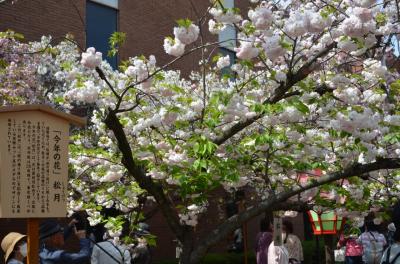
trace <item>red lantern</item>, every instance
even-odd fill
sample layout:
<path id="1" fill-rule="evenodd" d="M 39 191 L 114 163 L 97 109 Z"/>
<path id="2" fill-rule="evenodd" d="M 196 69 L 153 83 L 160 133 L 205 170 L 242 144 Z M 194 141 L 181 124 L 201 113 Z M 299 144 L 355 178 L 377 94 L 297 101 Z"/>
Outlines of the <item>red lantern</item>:
<path id="1" fill-rule="evenodd" d="M 309 217 L 310 223 L 311 223 L 314 235 L 337 234 L 343 227 L 345 220 L 343 217 L 337 216 L 334 211 L 317 212 L 313 210 L 307 212 Z M 300 184 L 305 184 L 309 177 L 319 177 L 323 174 L 321 169 L 315 169 L 311 171 L 306 173 L 298 173 L 298 180 Z M 332 199 L 332 195 L 327 192 L 321 192 L 320 195 L 323 198 L 328 199 Z"/>
<path id="2" fill-rule="evenodd" d="M 337 216 L 334 211 L 321 212 L 317 212 L 313 210 L 309 210 L 308 213 L 309 219 L 312 226 L 314 236 L 315 235 L 336 234 L 340 232 L 340 231 L 343 227 L 345 221 L 346 220 L 341 217 Z"/>

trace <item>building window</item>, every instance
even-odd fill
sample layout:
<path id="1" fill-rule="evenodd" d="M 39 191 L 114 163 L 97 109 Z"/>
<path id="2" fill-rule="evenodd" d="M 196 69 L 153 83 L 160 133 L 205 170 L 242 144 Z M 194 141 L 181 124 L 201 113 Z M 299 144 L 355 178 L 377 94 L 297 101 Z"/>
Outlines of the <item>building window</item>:
<path id="1" fill-rule="evenodd" d="M 92 0 L 90 1 L 95 2 L 112 8 L 117 9 L 118 9 L 118 0 Z"/>
<path id="2" fill-rule="evenodd" d="M 90 1 L 88 0 L 86 7 L 86 47 L 95 47 L 99 51 L 103 53 L 103 58 L 107 60 L 113 68 L 117 68 L 117 57 L 108 57 L 107 54 L 109 49 L 109 45 L 108 41 L 110 37 L 113 32 L 117 31 L 118 22 L 118 0 L 102 0 Z"/>
<path id="3" fill-rule="evenodd" d="M 220 33 L 218 37 L 219 42 L 221 42 L 220 47 L 234 51 L 233 50 L 235 46 L 236 48 L 236 30 L 234 26 L 232 25 L 227 25 L 227 27 L 222 31 Z M 234 8 L 234 0 L 225 0 L 221 1 L 225 9 L 226 8 L 230 8 L 228 9 Z"/>
<path id="4" fill-rule="evenodd" d="M 236 60 L 236 52 L 235 54 L 234 49 L 236 46 L 236 30 L 234 26 L 232 25 L 228 25 L 224 30 L 219 33 L 218 38 L 219 43 L 220 41 L 220 45 L 219 52 L 224 56 L 229 55 L 230 59 L 230 65 L 234 64 Z M 234 0 L 225 0 L 221 1 L 225 9 L 226 8 L 234 8 Z M 232 76 L 231 80 L 235 78 L 234 77 L 232 70 L 228 67 L 222 70 L 222 74 L 227 74 Z"/>

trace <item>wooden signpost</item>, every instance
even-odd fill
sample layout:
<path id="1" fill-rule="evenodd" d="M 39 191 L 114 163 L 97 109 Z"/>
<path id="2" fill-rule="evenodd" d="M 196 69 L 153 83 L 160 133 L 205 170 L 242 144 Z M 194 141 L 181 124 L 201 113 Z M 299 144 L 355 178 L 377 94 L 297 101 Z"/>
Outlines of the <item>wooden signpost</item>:
<path id="1" fill-rule="evenodd" d="M 278 216 L 274 216 L 273 223 L 273 236 L 274 246 L 281 246 L 283 245 L 282 236 L 282 218 Z"/>
<path id="2" fill-rule="evenodd" d="M 66 217 L 66 201 L 68 178 L 68 148 L 70 123 L 81 127 L 87 123 L 85 119 L 58 111 L 48 106 L 42 105 L 23 105 L 15 106 L 0 107 L 0 218 L 27 218 L 28 252 L 28 264 L 37 264 L 39 260 L 39 218 Z"/>

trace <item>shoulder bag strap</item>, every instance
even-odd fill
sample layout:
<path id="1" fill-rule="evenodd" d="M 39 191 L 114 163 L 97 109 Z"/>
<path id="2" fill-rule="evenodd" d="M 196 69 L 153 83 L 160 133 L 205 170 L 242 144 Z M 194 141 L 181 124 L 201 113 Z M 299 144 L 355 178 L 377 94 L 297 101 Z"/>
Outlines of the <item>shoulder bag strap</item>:
<path id="1" fill-rule="evenodd" d="M 107 241 L 107 242 L 111 243 L 114 248 L 118 251 L 121 256 L 122 259 L 122 263 L 124 263 L 124 255 L 120 249 L 117 247 L 119 246 L 117 246 L 113 243 L 111 241 Z"/>
<path id="2" fill-rule="evenodd" d="M 377 261 L 376 256 L 377 248 L 376 244 L 376 240 L 372 233 L 370 232 L 369 231 L 370 235 L 372 235 L 374 241 L 369 240 L 371 241 L 372 248 L 373 246 L 374 256 L 373 263 L 376 264 L 376 259 Z"/>
<path id="3" fill-rule="evenodd" d="M 111 254 L 97 243 L 93 240 L 91 238 L 87 238 L 93 243 L 100 249 L 105 253 L 116 262 L 116 263 L 121 264 L 119 260 L 118 260 Z"/>
<path id="4" fill-rule="evenodd" d="M 391 264 L 395 264 L 398 257 L 399 259 L 400 255 L 400 251 L 395 257 L 391 263 Z"/>
<path id="5" fill-rule="evenodd" d="M 389 264 L 390 262 L 390 252 L 391 248 L 390 246 L 386 252 L 387 256 L 386 257 L 386 264 Z"/>

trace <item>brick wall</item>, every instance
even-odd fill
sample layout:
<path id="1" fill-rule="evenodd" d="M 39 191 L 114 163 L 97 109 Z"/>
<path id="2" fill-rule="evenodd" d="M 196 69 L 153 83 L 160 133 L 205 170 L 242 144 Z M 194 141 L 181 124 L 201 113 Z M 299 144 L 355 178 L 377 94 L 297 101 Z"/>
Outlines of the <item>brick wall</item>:
<path id="1" fill-rule="evenodd" d="M 39 40 L 42 35 L 51 35 L 55 38 L 59 38 L 64 36 L 68 33 L 72 33 L 81 46 L 85 44 L 85 27 L 80 18 L 81 15 L 84 22 L 85 18 L 85 0 L 20 0 L 13 4 L 9 1 L 5 4 L 0 4 L 0 31 L 11 29 L 17 32 L 24 34 L 27 40 Z"/>
<path id="2" fill-rule="evenodd" d="M 192 8 L 189 1 L 185 0 L 148 0 L 144 1 L 120 1 L 119 22 L 119 30 L 127 33 L 127 41 L 121 52 L 121 59 L 125 59 L 130 56 L 143 55 L 148 56 L 152 54 L 156 56 L 159 65 L 163 65 L 176 58 L 165 53 L 163 46 L 163 41 L 166 36 L 173 36 L 173 28 L 176 24 L 176 20 L 183 18 L 189 18 L 196 22 L 196 13 L 204 14 L 208 5 L 209 1 L 194 1 L 196 4 L 196 12 Z M 200 56 L 200 52 L 196 52 L 173 65 L 172 68 L 181 70 L 186 74 L 192 70 L 197 68 Z M 207 41 L 215 41 L 216 37 L 211 35 L 206 32 L 205 37 Z M 194 46 L 189 45 L 187 49 Z M 203 27 L 207 30 L 208 26 Z"/>
<path id="3" fill-rule="evenodd" d="M 196 13 L 190 5 L 189 1 L 183 0 L 157 0 L 135 1 L 119 0 L 119 31 L 127 33 L 127 41 L 121 50 L 120 59 L 141 55 L 155 55 L 160 66 L 175 58 L 164 53 L 163 44 L 164 36 L 173 36 L 173 28 L 176 24 L 176 20 L 180 18 L 190 18 L 196 21 Z M 55 38 L 61 38 L 70 32 L 81 46 L 85 48 L 85 0 L 18 0 L 13 6 L 10 1 L 5 4 L 0 5 L 0 31 L 11 29 L 24 35 L 27 40 L 39 40 L 42 35 L 51 35 Z M 173 68 L 178 68 L 187 74 L 198 66 L 197 62 L 200 57 L 200 52 L 196 52 L 173 65 Z M 196 1 L 197 14 L 204 14 L 209 1 Z M 205 36 L 207 41 L 215 41 L 216 37 L 209 34 L 205 24 Z"/>

